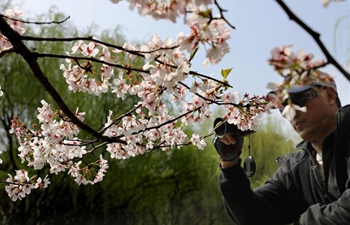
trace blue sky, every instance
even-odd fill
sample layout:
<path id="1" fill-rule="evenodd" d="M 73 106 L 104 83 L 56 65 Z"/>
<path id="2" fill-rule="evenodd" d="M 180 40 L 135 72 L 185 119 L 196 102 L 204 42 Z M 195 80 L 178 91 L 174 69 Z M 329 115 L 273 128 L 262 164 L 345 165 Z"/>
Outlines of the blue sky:
<path id="1" fill-rule="evenodd" d="M 234 89 L 242 93 L 248 93 L 262 95 L 269 91 L 266 87 L 268 82 L 282 80 L 267 62 L 271 49 L 278 46 L 294 44 L 294 52 L 300 49 L 314 54 L 316 58 L 324 59 L 324 56 L 311 37 L 294 22 L 289 20 L 287 16 L 274 0 L 218 0 L 219 4 L 228 11 L 224 16 L 237 28 L 231 32 L 231 39 L 229 43 L 231 47 L 230 53 L 223 60 L 220 64 L 203 69 L 202 64 L 204 57 L 199 57 L 193 64 L 192 70 L 219 78 L 221 69 L 233 68 L 229 80 Z M 108 0 L 95 1 L 91 0 L 62 0 L 58 1 L 50 0 L 41 0 L 19 1 L 14 0 L 12 4 L 18 4 L 24 12 L 24 16 L 32 18 L 36 15 L 46 13 L 51 6 L 56 5 L 58 11 L 70 16 L 70 21 L 78 27 L 83 29 L 93 23 L 97 24 L 100 28 L 97 32 L 106 29 L 111 29 L 120 24 L 123 28 L 123 33 L 130 42 L 146 42 L 156 33 L 163 38 L 170 36 L 175 39 L 178 32 L 183 31 L 188 34 L 188 29 L 179 18 L 177 25 L 169 21 L 156 21 L 151 18 L 140 17 L 135 11 L 128 10 L 128 4 L 125 0 L 118 4 L 113 4 Z M 323 8 L 320 0 L 286 0 L 285 3 L 308 25 L 321 34 L 321 39 L 334 57 L 349 71 L 349 63 L 346 67 L 345 62 L 350 59 L 349 14 L 349 0 L 338 3 L 331 3 L 328 8 Z M 350 84 L 333 66 L 329 66 L 324 69 L 335 77 L 338 87 L 338 91 L 343 104 L 350 103 Z M 338 19 L 344 16 L 348 17 L 339 24 L 337 32 L 334 31 Z"/>

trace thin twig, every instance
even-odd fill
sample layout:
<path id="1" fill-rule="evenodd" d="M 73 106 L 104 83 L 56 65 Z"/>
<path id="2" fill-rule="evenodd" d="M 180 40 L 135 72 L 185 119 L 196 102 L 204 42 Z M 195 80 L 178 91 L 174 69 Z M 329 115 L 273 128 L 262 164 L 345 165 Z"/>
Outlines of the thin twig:
<path id="1" fill-rule="evenodd" d="M 56 21 L 44 22 L 39 22 L 27 21 L 23 20 L 10 17 L 6 16 L 7 15 L 0 14 L 0 16 L 1 16 L 7 19 L 20 22 L 22 23 L 31 24 L 41 25 L 52 24 L 60 24 L 66 22 L 69 18 L 70 20 L 70 16 L 69 16 L 64 19 L 60 21 Z"/>
<path id="2" fill-rule="evenodd" d="M 127 115 L 130 114 L 135 111 L 142 106 L 140 103 L 139 105 L 127 112 L 120 116 L 114 120 L 113 121 L 110 125 L 101 130 L 100 133 L 102 134 L 113 125 L 118 121 Z"/>
<path id="3" fill-rule="evenodd" d="M 136 68 L 127 67 L 121 66 L 123 65 L 116 64 L 101 60 L 91 57 L 82 57 L 66 55 L 57 54 L 47 53 L 35 53 L 37 57 L 45 58 L 43 57 L 52 58 L 63 58 L 75 60 L 77 62 L 80 60 L 84 60 L 91 61 L 99 63 L 108 65 L 114 67 L 130 71 L 142 72 L 143 73 L 150 74 L 150 72 L 148 71 Z M 79 64 L 79 66 L 83 69 L 87 69 L 85 68 Z"/>
<path id="4" fill-rule="evenodd" d="M 194 75 L 208 79 L 212 80 L 223 85 L 228 87 L 233 88 L 230 84 L 227 83 L 216 79 L 203 74 L 197 73 L 199 72 L 191 71 L 189 73 L 190 75 Z"/>
<path id="5" fill-rule="evenodd" d="M 213 103 L 218 103 L 216 101 L 205 97 L 196 92 L 195 94 L 194 92 L 195 95 L 201 98 L 206 101 Z M 186 89 L 190 90 L 191 88 L 187 85 L 182 82 L 179 82 L 179 84 L 180 84 L 186 88 Z"/>
<path id="6" fill-rule="evenodd" d="M 108 144 L 108 142 L 104 142 L 98 145 L 93 147 L 93 148 L 86 152 L 87 154 L 91 154 L 92 153 L 96 150 Z"/>
<path id="7" fill-rule="evenodd" d="M 219 5 L 217 1 L 218 0 L 214 0 L 214 4 L 216 5 L 219 10 L 220 14 L 221 17 L 219 18 L 211 18 L 214 19 L 222 19 L 233 29 L 234 29 L 236 28 L 232 25 L 230 23 L 224 16 L 223 13 L 228 11 L 223 9 L 219 6 Z"/>

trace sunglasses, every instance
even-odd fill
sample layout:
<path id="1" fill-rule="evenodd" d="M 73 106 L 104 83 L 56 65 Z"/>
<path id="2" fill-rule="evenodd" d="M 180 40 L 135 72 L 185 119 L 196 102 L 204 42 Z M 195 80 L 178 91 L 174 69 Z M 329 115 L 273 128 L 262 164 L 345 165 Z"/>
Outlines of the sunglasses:
<path id="1" fill-rule="evenodd" d="M 314 89 L 316 88 L 311 88 L 307 90 L 300 93 L 294 94 L 288 99 L 286 99 L 283 103 L 281 109 L 280 107 L 280 111 L 283 111 L 284 107 L 286 107 L 289 103 L 289 101 L 293 104 L 297 105 L 301 107 L 304 107 L 309 99 L 311 99 L 317 97 L 319 93 L 317 92 L 319 91 Z"/>

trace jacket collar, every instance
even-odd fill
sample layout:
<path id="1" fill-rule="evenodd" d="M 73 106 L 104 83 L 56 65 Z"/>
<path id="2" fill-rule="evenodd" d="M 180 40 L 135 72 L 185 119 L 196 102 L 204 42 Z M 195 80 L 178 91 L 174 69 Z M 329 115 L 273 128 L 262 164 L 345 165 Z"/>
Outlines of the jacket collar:
<path id="1" fill-rule="evenodd" d="M 324 156 L 329 153 L 329 150 L 333 148 L 335 141 L 335 131 L 334 131 L 326 137 L 323 143 L 322 150 L 323 148 L 323 152 L 322 153 Z M 300 149 L 305 150 L 312 154 L 314 157 L 316 154 L 316 152 L 312 146 L 310 142 L 306 141 L 301 141 L 296 147 Z"/>

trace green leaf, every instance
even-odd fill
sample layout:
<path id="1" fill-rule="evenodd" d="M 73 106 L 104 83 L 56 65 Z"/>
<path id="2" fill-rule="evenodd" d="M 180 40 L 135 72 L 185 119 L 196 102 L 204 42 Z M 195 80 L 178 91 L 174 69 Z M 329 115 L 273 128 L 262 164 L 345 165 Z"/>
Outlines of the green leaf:
<path id="1" fill-rule="evenodd" d="M 228 68 L 230 69 L 223 69 L 222 68 L 221 73 L 224 79 L 228 79 L 227 78 L 229 74 L 233 68 Z"/>

